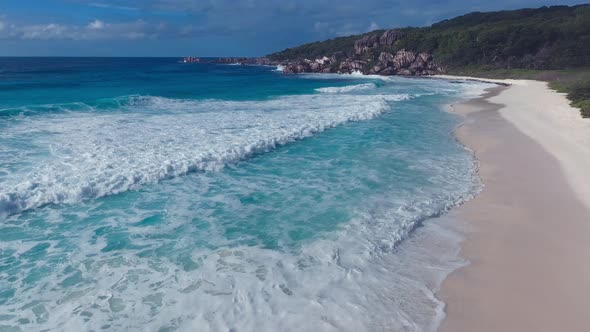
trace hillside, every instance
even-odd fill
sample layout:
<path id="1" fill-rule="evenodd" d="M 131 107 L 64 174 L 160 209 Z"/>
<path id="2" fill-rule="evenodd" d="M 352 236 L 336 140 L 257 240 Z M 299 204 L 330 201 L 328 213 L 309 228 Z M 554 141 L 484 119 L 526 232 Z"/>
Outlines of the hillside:
<path id="1" fill-rule="evenodd" d="M 417 53 L 422 52 L 428 53 L 450 70 L 457 67 L 472 66 L 488 68 L 560 69 L 590 65 L 590 4 L 574 6 L 557 6 L 483 13 L 477 12 L 442 21 L 429 27 L 419 28 L 412 27 L 396 29 L 404 35 L 393 44 L 371 50 L 377 56 L 380 51 L 395 52 L 404 49 Z M 350 57 L 355 55 L 355 42 L 365 37 L 384 34 L 385 29 L 364 34 L 331 39 L 326 41 L 311 43 L 288 49 L 269 55 L 272 60 L 279 61 L 299 59 L 313 59 L 324 56 L 330 56 L 339 51 Z"/>
<path id="2" fill-rule="evenodd" d="M 286 72 L 336 72 L 341 73 L 360 71 L 366 74 L 393 75 L 428 75 L 443 73 L 503 78 L 507 77 L 541 79 L 549 81 L 552 87 L 568 94 L 573 106 L 580 108 L 584 116 L 590 117 L 590 4 L 572 6 L 557 6 L 494 12 L 476 12 L 439 22 L 427 27 L 409 27 L 390 30 L 378 30 L 359 35 L 355 35 L 306 44 L 268 55 L 269 60 L 286 64 Z"/>

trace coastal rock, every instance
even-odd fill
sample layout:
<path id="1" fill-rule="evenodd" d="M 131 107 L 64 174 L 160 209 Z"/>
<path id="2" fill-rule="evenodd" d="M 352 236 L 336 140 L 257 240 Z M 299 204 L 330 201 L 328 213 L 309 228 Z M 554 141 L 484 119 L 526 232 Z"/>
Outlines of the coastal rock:
<path id="1" fill-rule="evenodd" d="M 360 54 L 366 50 L 375 47 L 379 46 L 380 36 L 377 34 L 371 34 L 365 36 L 354 43 L 355 52 L 356 54 Z"/>
<path id="2" fill-rule="evenodd" d="M 190 57 L 186 57 L 181 60 L 182 63 L 203 63 L 226 64 L 254 65 L 275 65 L 280 64 L 277 62 L 265 57 L 255 57 L 251 58 L 243 57 L 231 57 L 209 58 Z"/>
<path id="3" fill-rule="evenodd" d="M 386 76 L 393 75 L 397 74 L 396 70 L 394 68 L 388 67 L 379 72 L 379 75 L 384 75 Z"/>
<path id="4" fill-rule="evenodd" d="M 425 52 L 415 53 L 411 51 L 403 49 L 398 51 L 394 54 L 385 51 L 380 52 L 378 56 L 372 50 L 365 52 L 368 48 L 381 43 L 394 43 L 396 39 L 401 36 L 401 32 L 393 30 L 389 30 L 381 35 L 368 35 L 357 41 L 355 45 L 359 50 L 364 49 L 364 53 L 348 57 L 342 52 L 336 52 L 330 57 L 325 56 L 319 57 L 313 60 L 305 59 L 294 60 L 286 63 L 280 63 L 284 68 L 284 73 L 305 73 L 309 72 L 320 73 L 334 73 L 349 74 L 355 72 L 366 74 L 389 75 L 413 75 L 418 76 L 439 74 L 444 72 L 444 68 L 435 62 L 432 55 Z"/>
<path id="5" fill-rule="evenodd" d="M 410 76 L 414 74 L 413 73 L 411 70 L 407 69 L 402 69 L 397 72 L 398 75 L 406 76 Z"/>
<path id="6" fill-rule="evenodd" d="M 354 70 L 361 70 L 366 66 L 367 62 L 362 60 L 356 60 L 350 62 L 350 68 Z"/>
<path id="7" fill-rule="evenodd" d="M 416 59 L 416 55 L 413 52 L 404 50 L 399 50 L 394 57 L 393 61 L 393 65 L 396 70 L 409 67 L 412 62 Z"/>
<path id="8" fill-rule="evenodd" d="M 410 65 L 410 69 L 414 70 L 415 71 L 421 71 L 427 68 L 427 63 L 422 56 L 418 55 L 415 59 L 413 63 Z"/>
<path id="9" fill-rule="evenodd" d="M 310 64 L 304 61 L 297 61 L 299 62 L 291 63 L 284 65 L 283 73 L 289 74 L 293 74 L 311 72 L 311 68 Z"/>
<path id="10" fill-rule="evenodd" d="M 348 61 L 344 61 L 340 64 L 339 69 L 341 71 L 346 71 L 350 70 L 350 62 Z"/>
<path id="11" fill-rule="evenodd" d="M 346 59 L 346 55 L 341 51 L 337 51 L 339 52 L 335 52 L 331 57 L 330 60 L 332 63 L 337 63 L 342 61 Z"/>
<path id="12" fill-rule="evenodd" d="M 382 46 L 386 46 L 391 45 L 396 41 L 402 38 L 403 37 L 403 33 L 399 30 L 388 30 L 383 33 L 379 40 L 379 44 Z"/>
<path id="13" fill-rule="evenodd" d="M 376 74 L 382 71 L 384 68 L 379 65 L 376 65 L 368 71 L 370 72 L 368 73 L 372 74 Z"/>
<path id="14" fill-rule="evenodd" d="M 329 57 L 324 56 L 324 57 L 316 59 L 315 62 L 322 66 L 325 65 L 330 64 L 331 61 Z"/>
<path id="15" fill-rule="evenodd" d="M 445 72 L 445 70 L 443 66 L 438 63 L 434 61 L 430 61 L 427 66 L 427 70 L 432 73 L 428 75 L 431 75 L 440 74 Z"/>
<path id="16" fill-rule="evenodd" d="M 389 46 L 394 44 L 398 40 L 403 37 L 403 32 L 395 29 L 386 31 L 380 35 L 376 33 L 370 34 L 363 37 L 355 42 L 354 46 L 355 50 L 355 54 L 360 54 L 372 48 L 383 46 Z"/>
<path id="17" fill-rule="evenodd" d="M 424 52 L 422 52 L 418 54 L 417 58 L 418 58 L 422 59 L 420 60 L 426 63 L 427 62 L 431 61 L 433 59 L 432 55 Z"/>
<path id="18" fill-rule="evenodd" d="M 394 59 L 394 55 L 390 53 L 384 52 L 382 52 L 379 56 L 378 61 L 383 67 L 387 67 L 393 64 Z"/>

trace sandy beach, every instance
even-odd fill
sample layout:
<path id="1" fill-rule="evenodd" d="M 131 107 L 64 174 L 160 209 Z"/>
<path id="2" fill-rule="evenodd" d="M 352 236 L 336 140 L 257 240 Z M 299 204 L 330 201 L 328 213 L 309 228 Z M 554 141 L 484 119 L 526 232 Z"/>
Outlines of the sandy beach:
<path id="1" fill-rule="evenodd" d="M 590 119 L 582 119 L 577 110 L 570 107 L 566 97 L 550 90 L 545 82 L 505 80 L 511 86 L 491 88 L 485 96 L 452 106 L 454 111 L 465 116 L 463 125 L 457 131 L 457 136 L 466 146 L 473 150 L 480 163 L 479 173 L 485 187 L 481 194 L 452 213 L 459 221 L 459 227 L 465 238 L 461 255 L 469 260 L 470 264 L 452 273 L 444 282 L 438 295 L 446 304 L 447 317 L 439 330 L 444 332 L 481 331 L 590 331 L 590 324 L 587 320 L 590 309 L 590 170 Z"/>

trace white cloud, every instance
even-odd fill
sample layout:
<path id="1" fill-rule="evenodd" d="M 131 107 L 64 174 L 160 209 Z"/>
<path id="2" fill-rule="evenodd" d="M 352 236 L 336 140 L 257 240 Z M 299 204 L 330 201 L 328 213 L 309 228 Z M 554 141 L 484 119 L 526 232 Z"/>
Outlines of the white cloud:
<path id="1" fill-rule="evenodd" d="M 153 39 L 165 36 L 184 36 L 194 33 L 199 33 L 199 30 L 189 26 L 180 26 L 167 24 L 163 22 L 151 23 L 141 20 L 122 22 L 106 22 L 102 20 L 96 19 L 85 25 L 65 24 L 54 23 L 22 25 L 10 24 L 0 21 L 0 39 L 45 40 L 89 40 L 112 39 L 128 39 L 132 40 L 145 39 Z"/>
<path id="2" fill-rule="evenodd" d="M 52 23 L 44 25 L 31 25 L 22 27 L 20 33 L 23 39 L 58 39 L 64 36 L 67 31 L 67 27 L 59 24 Z"/>
<path id="3" fill-rule="evenodd" d="M 378 30 L 379 29 L 379 25 L 377 23 L 373 22 L 372 21 L 368 29 L 367 30 L 367 31 L 371 31 Z"/>
<path id="4" fill-rule="evenodd" d="M 138 9 L 139 8 L 127 6 L 121 6 L 104 3 L 100 3 L 94 2 L 87 4 L 90 6 L 99 8 L 112 9 L 128 11 L 137 11 Z"/>
<path id="5" fill-rule="evenodd" d="M 105 23 L 102 21 L 97 19 L 97 20 L 94 21 L 88 24 L 88 28 L 94 30 L 99 30 L 104 28 L 105 27 Z"/>

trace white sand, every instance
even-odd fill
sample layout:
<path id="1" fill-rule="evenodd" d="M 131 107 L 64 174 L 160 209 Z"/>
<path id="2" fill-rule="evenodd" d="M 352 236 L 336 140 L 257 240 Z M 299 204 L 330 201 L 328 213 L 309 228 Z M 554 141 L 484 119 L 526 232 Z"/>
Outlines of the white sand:
<path id="1" fill-rule="evenodd" d="M 538 143 L 549 153 L 558 160 L 565 174 L 567 181 L 583 203 L 590 209 L 590 118 L 586 119 L 582 118 L 579 110 L 570 106 L 565 94 L 555 92 L 549 88 L 547 82 L 527 80 L 506 80 L 480 79 L 469 77 L 439 76 L 449 78 L 458 78 L 510 84 L 510 88 L 496 96 L 489 98 L 490 102 L 505 105 L 499 109 L 502 117 L 518 128 L 523 133 Z"/>
<path id="2" fill-rule="evenodd" d="M 438 295 L 447 305 L 447 317 L 439 330 L 446 332 L 528 331 L 541 332 L 566 331 L 590 332 L 590 207 L 590 155 L 589 150 L 590 120 L 580 118 L 578 110 L 571 108 L 564 96 L 547 89 L 546 83 L 531 81 L 501 81 L 512 85 L 507 88 L 496 88 L 489 95 L 453 106 L 455 111 L 466 116 L 464 123 L 457 131 L 458 138 L 474 151 L 480 163 L 479 173 L 485 185 L 484 192 L 450 214 L 464 223 L 460 230 L 466 235 L 461 254 L 470 261 L 469 265 L 452 273 L 444 282 Z"/>

